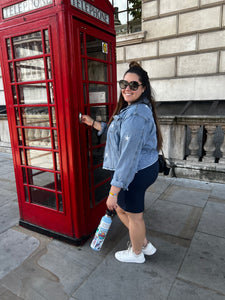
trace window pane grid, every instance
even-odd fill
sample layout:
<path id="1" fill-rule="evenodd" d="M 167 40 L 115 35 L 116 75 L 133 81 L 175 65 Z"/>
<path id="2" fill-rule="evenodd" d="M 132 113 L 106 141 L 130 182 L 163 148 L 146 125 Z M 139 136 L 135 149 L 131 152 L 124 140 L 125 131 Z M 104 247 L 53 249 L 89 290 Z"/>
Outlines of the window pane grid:
<path id="1" fill-rule="evenodd" d="M 141 30 L 141 17 L 142 1 L 140 0 L 120 1 L 114 0 L 110 0 L 110 1 L 113 6 L 115 10 L 114 16 L 115 26 L 115 27 L 117 34 L 122 34 L 136 32 Z"/>
<path id="2" fill-rule="evenodd" d="M 36 32 L 27 34 L 20 36 L 8 38 L 6 41 L 8 56 L 8 65 L 10 69 L 12 97 L 17 130 L 22 171 L 25 197 L 25 201 L 37 205 L 63 212 L 64 206 L 62 195 L 61 171 L 59 151 L 58 133 L 56 121 L 56 108 L 54 98 L 54 94 L 52 72 L 52 66 L 49 36 L 47 29 Z"/>

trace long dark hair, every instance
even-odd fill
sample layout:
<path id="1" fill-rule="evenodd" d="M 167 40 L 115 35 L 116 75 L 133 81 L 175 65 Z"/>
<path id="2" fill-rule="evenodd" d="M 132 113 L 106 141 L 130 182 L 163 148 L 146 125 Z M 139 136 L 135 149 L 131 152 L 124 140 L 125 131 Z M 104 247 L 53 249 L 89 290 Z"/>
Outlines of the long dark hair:
<path id="1" fill-rule="evenodd" d="M 124 76 L 128 73 L 133 73 L 137 75 L 138 75 L 139 79 L 142 84 L 143 87 L 145 87 L 145 90 L 137 101 L 147 98 L 151 104 L 152 110 L 153 115 L 156 126 L 157 136 L 157 149 L 158 151 L 162 149 L 162 144 L 163 142 L 162 135 L 159 122 L 156 111 L 156 106 L 154 96 L 152 90 L 147 72 L 135 61 L 131 61 L 129 65 L 129 69 L 125 72 Z M 113 118 L 113 116 L 119 114 L 120 111 L 124 108 L 128 106 L 128 103 L 125 101 L 121 91 L 120 96 L 116 108 L 112 116 L 109 121 L 109 125 L 112 122 Z"/>

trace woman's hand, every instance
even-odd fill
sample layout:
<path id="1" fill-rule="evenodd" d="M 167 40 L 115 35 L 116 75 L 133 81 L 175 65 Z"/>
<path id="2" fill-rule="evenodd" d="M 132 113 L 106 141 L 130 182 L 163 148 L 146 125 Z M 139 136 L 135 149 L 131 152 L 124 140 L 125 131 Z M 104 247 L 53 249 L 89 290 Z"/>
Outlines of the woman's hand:
<path id="1" fill-rule="evenodd" d="M 107 208 L 111 211 L 117 208 L 117 196 L 113 196 L 109 195 L 106 202 Z"/>
<path id="2" fill-rule="evenodd" d="M 82 115 L 81 120 L 81 122 L 89 126 L 93 126 L 92 125 L 94 121 L 90 116 L 86 115 Z"/>

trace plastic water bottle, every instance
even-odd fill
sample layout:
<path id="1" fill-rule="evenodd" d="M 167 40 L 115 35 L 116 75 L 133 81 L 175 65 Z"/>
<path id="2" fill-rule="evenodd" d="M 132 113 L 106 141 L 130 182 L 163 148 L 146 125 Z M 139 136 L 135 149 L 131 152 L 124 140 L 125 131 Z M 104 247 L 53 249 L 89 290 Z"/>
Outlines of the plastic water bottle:
<path id="1" fill-rule="evenodd" d="M 112 216 L 116 213 L 113 211 L 107 210 L 105 215 L 103 216 L 97 229 L 95 235 L 93 239 L 90 247 L 94 250 L 96 251 L 100 251 L 107 234 L 112 222 Z"/>

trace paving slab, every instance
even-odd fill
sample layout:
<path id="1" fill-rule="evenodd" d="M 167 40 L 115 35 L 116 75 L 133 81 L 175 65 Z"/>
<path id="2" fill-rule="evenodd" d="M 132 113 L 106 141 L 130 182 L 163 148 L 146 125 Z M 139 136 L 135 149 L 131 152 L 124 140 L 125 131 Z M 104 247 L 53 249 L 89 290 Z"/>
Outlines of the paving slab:
<path id="1" fill-rule="evenodd" d="M 218 184 L 217 183 L 213 184 L 213 185 L 211 193 L 211 196 L 216 198 L 223 199 L 225 202 L 225 185 L 223 184 Z"/>
<path id="2" fill-rule="evenodd" d="M 7 202 L 11 202 L 15 201 L 17 204 L 18 205 L 17 197 L 17 193 L 14 191 L 5 190 L 4 187 L 0 187 L 0 208 L 3 204 L 4 206 Z M 0 177 L 0 181 L 1 183 L 1 179 Z"/>
<path id="3" fill-rule="evenodd" d="M 158 176 L 158 177 L 154 184 L 149 187 L 147 191 L 149 191 L 157 194 L 161 194 L 167 189 L 170 184 L 172 184 L 174 179 L 172 178 L 166 177 L 168 178 L 166 178 L 162 176 Z"/>
<path id="4" fill-rule="evenodd" d="M 147 217 L 145 217 L 146 225 L 149 229 L 173 235 L 179 237 L 187 239 L 191 239 L 192 238 L 199 223 L 200 218 L 202 213 L 202 208 L 198 207 L 193 207 L 189 205 L 185 205 L 178 203 L 171 202 L 162 200 L 158 200 L 149 208 Z"/>
<path id="5" fill-rule="evenodd" d="M 5 204 L 0 206 L 1 211 L 0 226 L 0 233 L 2 233 L 14 226 L 18 224 L 19 218 L 19 212 L 18 203 L 15 201 L 11 202 L 9 201 Z"/>
<path id="6" fill-rule="evenodd" d="M 225 257 L 224 259 L 225 239 L 223 238 L 214 236 L 198 232 L 194 236 L 190 247 L 179 272 L 177 278 L 182 279 L 209 289 L 213 291 L 217 291 L 221 293 L 225 296 Z"/>
<path id="7" fill-rule="evenodd" d="M 14 269 L 2 279 L 0 283 L 6 290 L 14 295 L 20 299 L 21 298 L 25 300 L 59 300 L 68 300 L 68 296 L 63 290 L 63 288 L 57 276 L 41 267 L 37 263 L 39 258 L 46 253 L 47 249 L 47 244 L 53 240 L 49 238 L 22 228 L 18 228 L 18 230 L 21 229 L 22 233 L 26 236 L 28 241 L 30 241 L 30 238 L 34 238 L 38 240 L 39 246 L 22 262 L 18 267 Z M 19 249 L 23 249 L 23 245 L 18 244 Z"/>
<path id="8" fill-rule="evenodd" d="M 10 229 L 5 232 L 0 234 L 0 267 L 1 265 L 0 274 L 0 279 L 19 266 L 32 252 L 36 250 L 39 245 L 39 241 L 36 238 L 27 236 L 27 235 L 12 229 Z"/>
<path id="9" fill-rule="evenodd" d="M 23 300 L 23 299 L 15 295 L 10 291 L 8 290 L 0 284 L 0 299 L 3 300 Z"/>
<path id="10" fill-rule="evenodd" d="M 174 184 L 174 185 L 169 186 L 162 196 L 163 197 L 159 197 L 163 200 L 167 200 L 179 203 L 184 203 L 182 204 L 200 207 L 204 207 L 208 199 L 210 194 L 210 190 L 202 190 L 194 188 L 188 187 L 179 186 Z"/>
<path id="11" fill-rule="evenodd" d="M 98 266 L 111 250 L 117 244 L 120 239 L 122 239 L 126 232 L 125 228 L 117 217 L 113 217 L 113 222 L 102 247 L 101 251 L 95 251 L 90 248 L 92 238 L 87 241 L 82 247 L 76 247 L 57 241 L 53 241 L 47 245 L 47 253 L 38 259 L 38 264 L 45 269 L 50 271 L 58 277 L 62 285 L 64 290 L 67 294 L 71 294 L 75 290 L 85 281 L 94 270 Z"/>
<path id="12" fill-rule="evenodd" d="M 129 238 L 127 234 L 123 239 L 98 266 L 92 274 L 88 278 L 75 292 L 72 296 L 76 299 L 82 300 L 91 299 L 102 299 L 113 300 L 124 299 L 135 300 L 139 299 L 146 300 L 166 299 L 185 255 L 187 248 L 171 242 L 155 237 L 151 240 L 160 250 L 155 255 L 147 257 L 147 255 L 145 264 L 131 264 L 121 263 L 116 260 L 114 256 L 115 251 L 127 248 L 126 242 Z"/>
<path id="13" fill-rule="evenodd" d="M 224 294 L 219 294 L 218 292 L 212 291 L 207 288 L 203 288 L 199 286 L 185 282 L 184 281 L 176 280 L 171 291 L 169 296 L 167 300 L 195 300 L 224 300 L 225 298 Z"/>
<path id="14" fill-rule="evenodd" d="M 208 190 L 211 191 L 215 183 L 204 181 L 191 179 L 181 178 L 173 178 L 172 184 L 179 185 L 183 187 L 198 189 Z M 164 179 L 166 179 L 165 176 Z"/>
<path id="15" fill-rule="evenodd" d="M 153 204 L 156 200 L 157 199 L 159 198 L 161 194 L 150 192 L 152 191 L 147 191 L 145 194 L 145 210 L 149 209 Z"/>
<path id="16" fill-rule="evenodd" d="M 201 219 L 197 230 L 198 231 L 202 232 L 221 237 L 225 238 L 225 201 L 223 205 L 223 203 L 211 202 L 209 201 L 206 206 L 205 208 Z M 225 250 L 224 253 L 225 255 Z"/>

